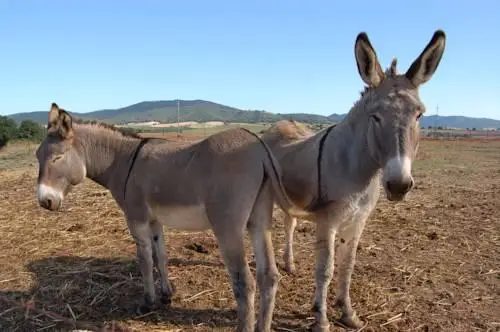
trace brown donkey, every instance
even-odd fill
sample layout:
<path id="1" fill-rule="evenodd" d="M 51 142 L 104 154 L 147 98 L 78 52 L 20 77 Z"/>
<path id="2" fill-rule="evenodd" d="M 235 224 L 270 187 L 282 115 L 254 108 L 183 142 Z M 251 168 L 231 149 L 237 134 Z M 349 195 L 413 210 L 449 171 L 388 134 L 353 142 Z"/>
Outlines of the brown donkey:
<path id="1" fill-rule="evenodd" d="M 438 66 L 445 48 L 445 32 L 438 30 L 420 55 L 405 74 L 397 74 L 395 58 L 388 70 L 384 73 L 366 33 L 359 33 L 355 43 L 355 56 L 360 76 L 367 85 L 362 95 L 342 122 L 314 135 L 291 121 L 281 121 L 261 137 L 269 145 L 282 166 L 285 189 L 292 200 L 310 215 L 306 218 L 316 223 L 316 288 L 313 310 L 315 314 L 314 331 L 328 331 L 330 326 L 327 316 L 327 298 L 328 288 L 334 272 L 335 235 L 340 239 L 335 264 L 338 268 L 338 287 L 336 291 L 336 304 L 343 311 L 339 322 L 350 328 L 360 328 L 362 324 L 351 304 L 349 292 L 351 277 L 355 263 L 356 249 L 366 221 L 379 199 L 379 184 L 381 179 L 387 198 L 392 201 L 401 201 L 414 185 L 411 172 L 412 162 L 417 152 L 419 140 L 419 120 L 425 109 L 419 97 L 418 87 L 430 79 Z M 296 221 L 295 217 L 285 217 L 285 223 L 287 240 L 285 252 L 285 263 L 288 270 L 293 271 L 292 237 Z"/>
<path id="2" fill-rule="evenodd" d="M 255 322 L 254 311 L 255 284 L 245 256 L 244 243 L 244 231 L 248 229 L 253 242 L 257 268 L 257 281 L 260 292 L 260 309 L 257 325 L 257 331 L 270 331 L 279 274 L 276 265 L 271 239 L 273 197 L 276 196 L 281 208 L 288 210 L 291 206 L 281 182 L 281 171 L 268 147 L 255 135 L 243 129 L 228 130 L 214 135 L 194 144 L 181 146 L 158 139 L 144 139 L 102 123 L 88 123 L 73 121 L 70 114 L 53 103 L 48 116 L 48 135 L 39 146 L 36 154 L 39 162 L 38 199 L 40 206 L 50 210 L 59 209 L 65 196 L 72 187 L 82 182 L 87 177 L 108 189 L 124 213 L 131 233 L 136 243 L 137 255 L 144 286 L 144 297 L 137 306 L 140 312 L 148 311 L 156 302 L 153 274 L 153 264 L 158 269 L 161 281 L 161 298 L 164 303 L 171 303 L 172 289 L 168 279 L 163 233 L 163 225 L 186 230 L 201 230 L 212 229 L 218 241 L 223 259 L 232 279 L 232 288 L 237 302 L 238 320 L 238 331 L 254 331 Z"/>

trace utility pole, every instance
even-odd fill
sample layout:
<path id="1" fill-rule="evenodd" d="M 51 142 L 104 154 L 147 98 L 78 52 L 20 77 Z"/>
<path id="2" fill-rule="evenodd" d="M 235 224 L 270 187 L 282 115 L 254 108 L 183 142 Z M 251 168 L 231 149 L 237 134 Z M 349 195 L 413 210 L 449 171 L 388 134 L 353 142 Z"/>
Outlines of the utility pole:
<path id="1" fill-rule="evenodd" d="M 179 124 L 180 120 L 180 101 L 178 98 L 177 103 L 177 137 L 180 137 L 180 128 Z"/>
<path id="2" fill-rule="evenodd" d="M 166 134 L 166 129 L 168 121 L 168 111 L 166 111 L 165 116 L 165 122 L 163 127 L 162 125 L 163 136 L 167 135 Z M 161 125 L 161 120 L 160 123 Z"/>
<path id="3" fill-rule="evenodd" d="M 439 105 L 436 106 L 435 124 L 434 128 L 435 132 L 435 137 L 439 136 L 438 135 L 438 124 L 437 126 L 438 122 L 439 110 Z"/>

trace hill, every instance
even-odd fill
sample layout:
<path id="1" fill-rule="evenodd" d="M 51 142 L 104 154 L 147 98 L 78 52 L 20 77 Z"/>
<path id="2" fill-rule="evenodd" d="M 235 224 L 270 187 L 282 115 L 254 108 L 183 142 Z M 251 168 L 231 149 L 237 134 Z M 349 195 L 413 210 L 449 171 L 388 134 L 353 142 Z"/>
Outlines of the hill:
<path id="1" fill-rule="evenodd" d="M 274 122 L 283 119 L 293 119 L 301 122 L 310 123 L 328 123 L 331 121 L 325 116 L 304 113 L 298 114 L 276 114 L 264 111 L 254 110 L 243 110 L 203 100 L 181 100 L 180 105 L 181 121 L 194 121 L 201 122 L 212 121 L 235 122 L 253 123 L 262 122 Z M 171 100 L 169 101 L 150 101 L 142 102 L 125 107 L 116 109 L 107 109 L 83 113 L 70 112 L 75 116 L 90 120 L 99 120 L 115 124 L 123 124 L 133 122 L 137 122 L 156 121 L 169 123 L 177 121 L 177 100 Z M 40 112 L 30 112 L 13 114 L 9 116 L 18 122 L 29 119 L 45 124 L 47 120 L 47 111 Z"/>
<path id="2" fill-rule="evenodd" d="M 479 129 L 490 128 L 500 128 L 500 120 L 498 120 L 487 118 L 480 118 L 460 116 L 441 116 L 431 115 L 427 116 L 423 115 L 421 122 L 421 126 L 426 128 L 430 126 L 434 127 L 453 128 L 461 128 L 463 129 L 468 128 L 470 129 L 475 128 Z"/>
<path id="3" fill-rule="evenodd" d="M 204 100 L 180 100 L 181 121 L 194 121 L 198 122 L 215 121 L 242 123 L 274 122 L 284 119 L 292 119 L 306 123 L 335 123 L 341 121 L 346 114 L 334 114 L 326 116 L 304 113 L 284 114 L 255 110 L 244 110 Z M 120 124 L 135 122 L 157 121 L 171 123 L 177 121 L 177 99 L 167 101 L 145 101 L 121 108 L 100 110 L 84 113 L 70 112 L 74 115 L 84 119 L 105 121 L 109 123 Z M 500 128 L 500 120 L 459 116 L 440 116 L 431 115 L 422 117 L 421 127 L 438 126 L 450 128 Z M 28 119 L 44 124 L 47 120 L 47 111 L 40 112 L 30 112 L 8 115 L 18 122 Z"/>
<path id="4" fill-rule="evenodd" d="M 480 118 L 461 116 L 448 116 L 424 115 L 420 121 L 420 125 L 425 128 L 432 127 L 455 128 L 465 129 L 467 128 L 471 129 L 474 128 L 478 129 L 491 128 L 500 128 L 500 120 L 491 119 L 489 118 Z M 345 116 L 345 114 L 333 114 L 328 117 L 331 121 L 336 123 L 341 121 Z"/>

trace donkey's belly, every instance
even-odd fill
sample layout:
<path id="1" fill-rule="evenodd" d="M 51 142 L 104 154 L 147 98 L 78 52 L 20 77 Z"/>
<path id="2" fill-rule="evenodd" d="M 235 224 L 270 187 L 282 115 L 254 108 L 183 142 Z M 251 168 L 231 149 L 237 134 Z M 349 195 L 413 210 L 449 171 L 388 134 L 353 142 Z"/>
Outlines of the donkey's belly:
<path id="1" fill-rule="evenodd" d="M 202 231 L 210 228 L 211 226 L 207 217 L 204 206 L 201 205 L 197 206 L 170 207 L 168 206 L 162 207 L 157 207 L 152 209 L 155 219 L 162 223 L 164 225 L 171 228 L 190 231 Z"/>

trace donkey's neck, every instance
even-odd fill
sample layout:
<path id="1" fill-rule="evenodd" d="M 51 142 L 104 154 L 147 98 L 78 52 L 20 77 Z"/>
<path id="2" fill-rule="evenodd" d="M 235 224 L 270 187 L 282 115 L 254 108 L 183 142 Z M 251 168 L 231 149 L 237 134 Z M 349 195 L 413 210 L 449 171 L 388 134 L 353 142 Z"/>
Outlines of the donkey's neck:
<path id="1" fill-rule="evenodd" d="M 342 122 L 337 125 L 330 134 L 325 146 L 326 159 L 322 166 L 327 178 L 330 173 L 332 176 L 332 180 L 327 182 L 341 182 L 344 181 L 350 183 L 349 187 L 355 191 L 362 190 L 369 186 L 379 174 L 380 166 L 373 158 L 369 151 L 368 128 L 369 123 L 366 113 L 366 106 L 370 101 L 370 96 L 365 95 L 355 104 Z M 335 187 L 333 183 L 329 184 Z"/>
<path id="2" fill-rule="evenodd" d="M 123 166 L 128 164 L 139 142 L 139 138 L 125 136 L 118 132 L 114 132 L 108 129 L 90 125 L 80 125 L 75 127 L 77 142 L 86 162 L 87 177 L 99 184 L 109 189 L 113 183 L 120 183 L 120 179 L 125 176 L 122 171 L 129 168 Z"/>

